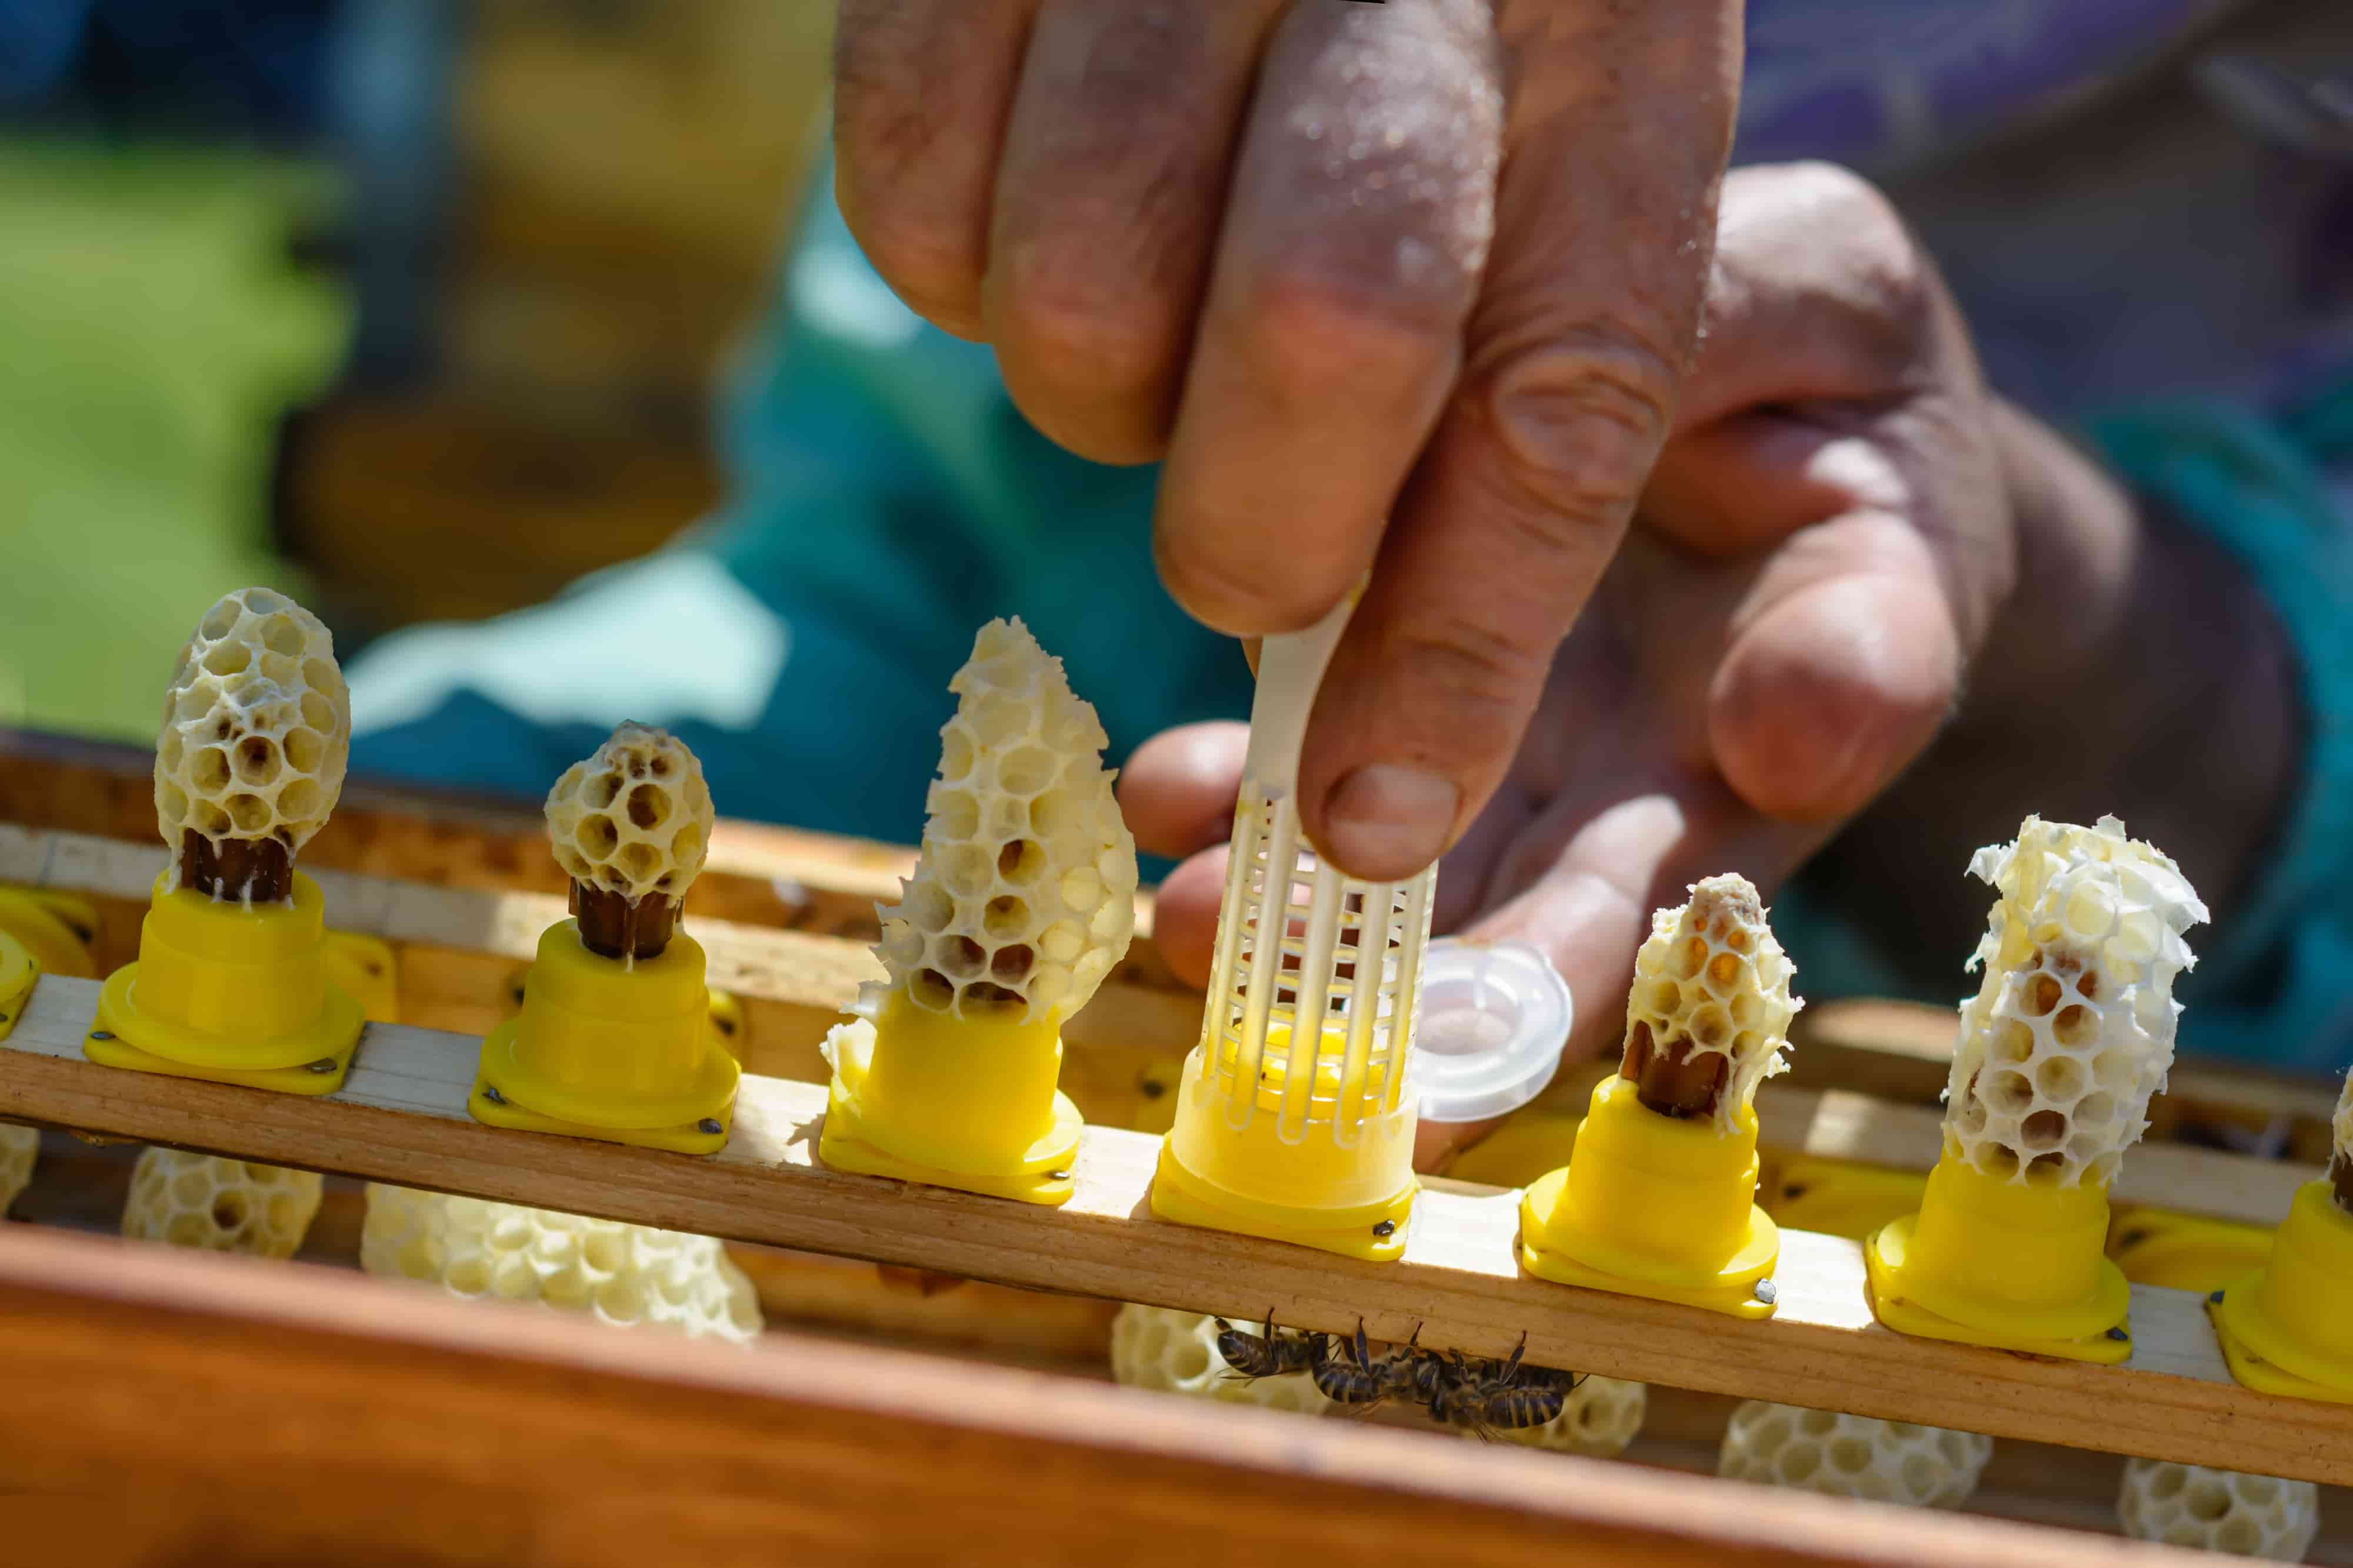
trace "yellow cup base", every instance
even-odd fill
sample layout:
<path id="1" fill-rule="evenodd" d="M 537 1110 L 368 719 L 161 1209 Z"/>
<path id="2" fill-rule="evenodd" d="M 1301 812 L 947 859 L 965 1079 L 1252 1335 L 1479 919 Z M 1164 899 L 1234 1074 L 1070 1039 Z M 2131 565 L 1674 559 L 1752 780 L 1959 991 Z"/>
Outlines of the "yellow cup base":
<path id="1" fill-rule="evenodd" d="M 1546 1233 L 1544 1216 L 1556 1213 L 1568 1173 L 1564 1169 L 1551 1172 L 1529 1186 L 1522 1200 L 1520 1261 L 1528 1273 L 1553 1282 L 1698 1308 L 1751 1321 L 1771 1317 L 1776 1306 L 1757 1296 L 1757 1287 L 1778 1264 L 1778 1230 L 1767 1215 L 1752 1205 L 1748 1235 L 1741 1247 L 1713 1279 L 1702 1284 L 1681 1284 L 1635 1279 L 1592 1267 L 1556 1247 L 1546 1247 L 1528 1238 Z"/>
<path id="2" fill-rule="evenodd" d="M 1878 1321 L 1892 1330 L 1910 1336 L 2026 1352 L 2100 1364 L 2117 1364 L 2128 1359 L 2132 1349 L 2126 1319 L 2130 1287 L 2115 1262 L 2103 1258 L 2098 1266 L 2097 1316 L 2111 1318 L 2110 1329 L 2076 1338 L 2042 1338 L 2023 1330 L 1966 1324 L 1934 1312 L 1905 1297 L 1905 1270 L 1916 1215 L 1906 1215 L 1882 1227 L 1866 1241 L 1864 1250 L 1872 1308 Z"/>
<path id="3" fill-rule="evenodd" d="M 13 1031 L 16 1019 L 22 1015 L 42 969 L 26 947 L 12 939 L 7 933 L 0 931 L 0 1040 L 5 1040 Z"/>
<path id="4" fill-rule="evenodd" d="M 733 1058 L 719 1050 L 711 1051 L 698 1098 L 702 1102 L 676 1120 L 650 1126 L 617 1126 L 577 1121 L 531 1109 L 519 1102 L 505 1079 L 512 1070 L 517 1020 L 511 1019 L 494 1027 L 485 1038 L 479 1071 L 467 1104 L 471 1116 L 487 1125 L 698 1155 L 717 1152 L 726 1145 L 731 1131 L 739 1069 Z"/>
<path id="5" fill-rule="evenodd" d="M 2131 1283 L 2208 1293 L 2262 1269 L 2273 1251 L 2273 1232 L 2262 1227 L 2150 1209 L 2119 1213 L 2113 1226 L 2109 1252 Z"/>
<path id="6" fill-rule="evenodd" d="M 1149 1195 L 1154 1215 L 1170 1222 L 1292 1244 L 1366 1261 L 1388 1262 L 1403 1255 L 1418 1184 L 1409 1184 L 1400 1194 L 1384 1203 L 1352 1210 L 1292 1209 L 1245 1203 L 1190 1175 L 1165 1139 Z"/>
<path id="7" fill-rule="evenodd" d="M 1079 1154 L 1082 1126 L 1081 1113 L 1067 1095 L 1057 1092 L 1053 1100 L 1053 1129 L 1027 1152 L 1019 1167 L 989 1173 L 959 1172 L 924 1165 L 895 1155 L 868 1141 L 853 1101 L 838 1076 L 833 1083 L 819 1142 L 818 1158 L 828 1168 L 852 1173 L 884 1177 L 1046 1206 L 1066 1204 L 1076 1189 L 1072 1172 Z"/>
<path id="8" fill-rule="evenodd" d="M 390 1023 L 397 1020 L 396 954 L 388 943 L 374 937 L 329 930 L 324 936 L 323 962 L 329 981 L 359 1003 L 364 1016 L 370 1021 Z"/>
<path id="9" fill-rule="evenodd" d="M 2263 1346 L 2274 1346 L 2278 1331 L 2263 1311 L 2255 1291 L 2257 1279 L 2250 1279 L 2211 1298 L 2206 1307 L 2233 1377 L 2244 1386 L 2264 1394 L 2337 1404 L 2353 1404 L 2353 1367 L 2344 1383 L 2323 1383 L 2301 1376 L 2263 1357 L 2240 1331 L 2250 1328 Z"/>
<path id="10" fill-rule="evenodd" d="M 0 933 L 13 937 L 45 972 L 70 977 L 98 979 L 100 973 L 88 931 L 95 932 L 98 914 L 86 900 L 44 889 L 0 885 Z"/>
<path id="11" fill-rule="evenodd" d="M 319 1018 L 305 1028 L 267 1040 L 237 1042 L 246 1053 L 280 1055 L 294 1063 L 284 1067 L 248 1068 L 214 1067 L 191 1059 L 221 1048 L 215 1037 L 142 1012 L 135 1003 L 134 984 L 139 964 L 135 962 L 116 972 L 104 984 L 93 1027 L 84 1037 L 84 1051 L 89 1059 L 109 1067 L 313 1097 L 334 1093 L 343 1084 L 366 1020 L 358 1002 L 331 984 Z"/>
<path id="12" fill-rule="evenodd" d="M 732 994 L 714 987 L 706 987 L 712 1026 L 723 1050 L 741 1064 L 749 1025 L 741 1001 Z M 504 1016 L 512 1017 L 521 1012 L 533 964 L 524 963 L 509 975 L 502 995 Z M 331 941 L 338 934 L 330 932 Z"/>

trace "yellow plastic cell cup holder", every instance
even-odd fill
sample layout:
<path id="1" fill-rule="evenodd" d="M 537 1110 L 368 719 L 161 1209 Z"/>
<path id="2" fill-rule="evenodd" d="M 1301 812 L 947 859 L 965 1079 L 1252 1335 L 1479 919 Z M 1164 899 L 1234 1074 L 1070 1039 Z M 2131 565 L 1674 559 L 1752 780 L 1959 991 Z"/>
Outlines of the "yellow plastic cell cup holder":
<path id="1" fill-rule="evenodd" d="M 17 1019 L 23 1015 L 42 969 L 26 947 L 4 930 L 0 930 L 0 1040 L 4 1040 L 13 1032 Z"/>
<path id="2" fill-rule="evenodd" d="M 2143 1207 L 2119 1211 L 2112 1222 L 2108 1251 L 2130 1283 L 2207 1293 L 2241 1280 L 2260 1270 L 2271 1257 L 2274 1233 L 2265 1227 Z"/>
<path id="3" fill-rule="evenodd" d="M 1880 1227 L 1864 1244 L 1873 1311 L 1883 1325 L 1907 1335 L 2107 1364 L 2129 1358 L 2129 1282 L 2104 1249 L 2110 1219 L 2105 1188 L 2092 1182 L 2063 1187 L 2039 1177 L 2019 1180 L 1984 1174 L 1948 1150 L 1931 1171 L 1919 1210 Z"/>
<path id="4" fill-rule="evenodd" d="M 2207 1307 L 2234 1378 L 2257 1392 L 2338 1404 L 2353 1404 L 2353 1218 L 2335 1203 L 2328 1179 L 2321 1178 L 2300 1186 L 2276 1235 L 2268 1266 L 2211 1296 Z"/>
<path id="5" fill-rule="evenodd" d="M 0 933 L 15 938 L 45 973 L 75 978 L 96 979 L 100 974 L 93 945 L 98 919 L 96 909 L 84 899 L 43 889 L 0 885 Z"/>
<path id="6" fill-rule="evenodd" d="M 1778 1226 L 1861 1241 L 1892 1221 L 1916 1211 L 1922 1204 L 1927 1179 L 1925 1173 L 1805 1155 L 1788 1155 L 1774 1163 L 1763 1187 L 1761 1202 Z"/>
<path id="7" fill-rule="evenodd" d="M 741 1000 L 731 993 L 707 986 L 711 1021 L 723 1047 L 741 1064 L 749 1035 L 748 1016 Z M 525 963 L 509 973 L 501 993 L 501 1012 L 511 1017 L 521 1012 L 533 965 Z"/>
<path id="8" fill-rule="evenodd" d="M 1306 1115 L 1294 1107 L 1288 1125 L 1283 1111 L 1289 1030 L 1277 1024 L 1270 1027 L 1253 1104 L 1240 1116 L 1232 1095 L 1222 1091 L 1236 1055 L 1230 1041 L 1221 1047 L 1223 1074 L 1205 1073 L 1206 1047 L 1197 1047 L 1186 1060 L 1172 1131 L 1165 1136 L 1150 1193 L 1152 1212 L 1163 1220 L 1296 1245 L 1366 1261 L 1390 1262 L 1403 1255 L 1419 1184 L 1411 1164 L 1419 1103 L 1408 1089 L 1395 1109 L 1385 1109 L 1381 1064 L 1368 1061 L 1357 1080 L 1343 1083 L 1341 1031 L 1330 1030 Z M 1355 1123 L 1345 1143 L 1335 1128 Z"/>
<path id="9" fill-rule="evenodd" d="M 297 870 L 288 903 L 249 907 L 159 881 L 142 926 L 139 958 L 107 979 L 83 1051 L 90 1059 L 105 1066 L 316 1097 L 334 1092 L 343 1082 L 365 1022 L 363 1005 L 332 978 L 321 889 Z"/>
<path id="10" fill-rule="evenodd" d="M 326 934 L 325 963 L 329 978 L 360 1004 L 364 1017 L 371 1022 L 389 1023 L 397 1021 L 396 956 L 388 942 L 370 936 L 330 930 Z"/>
<path id="11" fill-rule="evenodd" d="M 847 1031 L 835 1038 L 831 1085 L 818 1156 L 829 1168 L 1050 1206 L 1065 1204 L 1072 1194 L 1083 1123 L 1076 1104 L 1058 1089 L 1062 1053 L 1058 1016 L 1026 1021 L 1011 1007 L 1003 1017 L 961 1016 L 923 1009 L 893 990 L 871 1032 Z"/>
<path id="12" fill-rule="evenodd" d="M 1771 1316 L 1777 1294 L 1769 1280 L 1778 1259 L 1778 1228 L 1754 1201 L 1759 1177 L 1754 1111 L 1744 1110 L 1728 1134 L 1709 1119 L 1677 1120 L 1642 1106 L 1633 1083 L 1614 1073 L 1596 1087 L 1568 1164 L 1531 1184 L 1521 1203 L 1521 1262 L 1530 1274 L 1554 1282 L 1695 1307 L 1751 1320 Z"/>
<path id="13" fill-rule="evenodd" d="M 678 933 L 657 957 L 623 961 L 591 952 L 581 942 L 576 921 L 566 919 L 543 932 L 520 1011 L 487 1035 L 468 1110 L 487 1125 L 692 1154 L 712 1153 L 725 1147 L 731 1126 L 741 1068 L 712 1028 L 704 951 L 691 938 Z"/>

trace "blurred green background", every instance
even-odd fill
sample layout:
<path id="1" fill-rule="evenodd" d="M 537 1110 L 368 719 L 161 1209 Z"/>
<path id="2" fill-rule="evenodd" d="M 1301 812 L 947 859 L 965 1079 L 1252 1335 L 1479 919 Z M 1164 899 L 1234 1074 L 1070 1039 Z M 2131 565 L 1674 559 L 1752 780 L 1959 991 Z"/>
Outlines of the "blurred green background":
<path id="1" fill-rule="evenodd" d="M 711 387 L 736 331 L 757 310 L 821 98 L 831 5 L 809 0 L 0 0 L 0 724 L 147 742 L 174 655 L 206 607 L 226 590 L 259 582 L 294 592 L 327 617 L 344 653 L 410 620 L 487 616 L 547 596 L 574 576 L 649 549 L 702 512 L 718 492 L 708 433 Z"/>

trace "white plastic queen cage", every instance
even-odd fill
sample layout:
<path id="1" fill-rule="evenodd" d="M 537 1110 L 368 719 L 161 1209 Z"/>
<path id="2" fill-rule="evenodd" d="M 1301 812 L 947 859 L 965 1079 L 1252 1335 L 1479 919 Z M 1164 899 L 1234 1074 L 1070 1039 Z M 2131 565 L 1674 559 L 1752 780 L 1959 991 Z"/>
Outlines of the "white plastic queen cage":
<path id="1" fill-rule="evenodd" d="M 1436 868 L 1401 883 L 1365 884 L 1322 862 L 1302 833 L 1295 789 L 1301 742 L 1318 683 L 1354 605 L 1351 600 L 1307 632 L 1265 641 L 1200 1047 L 1188 1063 L 1155 1192 L 1155 1209 L 1168 1217 L 1376 1258 L 1396 1255 L 1414 1191 L 1411 1155 L 1418 1105 L 1410 1091 L 1411 1049 Z"/>

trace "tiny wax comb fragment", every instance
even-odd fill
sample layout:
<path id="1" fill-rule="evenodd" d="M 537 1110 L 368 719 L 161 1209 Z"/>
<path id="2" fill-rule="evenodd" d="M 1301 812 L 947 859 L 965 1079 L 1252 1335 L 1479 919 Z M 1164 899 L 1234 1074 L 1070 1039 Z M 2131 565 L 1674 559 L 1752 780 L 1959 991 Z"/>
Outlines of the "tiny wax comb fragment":
<path id="1" fill-rule="evenodd" d="M 132 1239 L 162 1242 L 179 1247 L 280 1259 L 291 1258 L 299 1249 L 321 1205 L 324 1182 L 319 1173 L 152 1146 L 140 1154 L 121 1219 L 121 1235 Z"/>
<path id="2" fill-rule="evenodd" d="M 583 1312 L 617 1328 L 649 1327 L 749 1346 L 765 1325 L 752 1281 L 712 1237 L 370 1183 L 362 1238 L 361 1265 L 371 1275 L 431 1284 L 455 1297 L 536 1302 L 552 1309 Z"/>
<path id="3" fill-rule="evenodd" d="M 1651 935 L 1638 954 L 1620 1070 L 1598 1084 L 1567 1164 L 1529 1184 L 1521 1207 L 1522 1263 L 1532 1274 L 1558 1282 L 1703 1307 L 1747 1319 L 1769 1316 L 1778 1295 L 1768 1279 L 1779 1257 L 1778 1226 L 1756 1201 L 1759 1173 L 1754 1096 L 1758 1083 L 1782 1069 L 1788 1026 L 1799 1005 L 1788 989 L 1793 969 L 1769 928 L 1757 889 L 1740 876 L 1725 874 L 1693 886 L 1687 904 L 1654 914 Z"/>
<path id="4" fill-rule="evenodd" d="M 1976 1434 L 1749 1400 L 1735 1409 L 1720 1447 L 1717 1472 L 1721 1478 L 1854 1499 L 1926 1508 L 1957 1509 L 1974 1493 L 1993 1447 L 1991 1439 Z"/>
<path id="5" fill-rule="evenodd" d="M 309 1095 L 325 1095 L 341 1087 L 365 1018 L 363 1005 L 335 981 L 320 889 L 293 868 L 294 857 L 325 822 L 343 787 L 351 732 L 348 693 L 325 626 L 301 606 L 265 588 L 228 594 L 209 610 L 179 657 L 165 700 L 153 771 L 158 827 L 174 858 L 155 885 L 137 960 L 108 979 L 84 1053 L 103 1065 Z"/>
<path id="6" fill-rule="evenodd" d="M 834 1073 L 819 1157 L 831 1167 L 1052 1205 L 1071 1196 L 1082 1121 L 1074 1103 L 1059 1089 L 1061 1024 L 1088 1001 L 1132 942 L 1137 875 L 1134 848 L 1100 753 L 1108 742 L 1092 709 L 1071 691 L 1061 667 L 1018 621 L 995 620 L 979 630 L 971 658 L 950 682 L 959 706 L 946 726 L 917 865 L 896 904 L 878 908 L 882 934 L 874 950 L 889 979 L 864 986 L 853 1016 L 831 1029 L 824 1048 Z"/>
<path id="7" fill-rule="evenodd" d="M 2105 1250 L 2111 1220 L 2106 1192 L 2124 1152 L 2147 1128 L 2147 1107 L 2171 1063 L 2178 1015 L 2172 983 L 2194 961 L 2182 934 L 2208 912 L 2173 861 L 2105 816 L 2091 828 L 2027 817 L 2015 842 L 1978 851 L 1970 871 L 2000 892 L 1972 964 L 1987 971 L 1978 994 L 1965 1004 L 1947 1091 L 1943 1150 L 1916 1211 L 1887 1223 L 1865 1242 L 1873 1305 L 1879 1321 L 1900 1332 L 2100 1363 L 2119 1363 L 2130 1355 L 2128 1281 Z"/>
<path id="8" fill-rule="evenodd" d="M 2126 1463 L 2116 1510 L 2119 1527 L 2127 1537 L 2181 1548 L 2290 1563 L 2302 1562 L 2317 1534 L 2320 1520 L 2318 1489 L 2312 1482 L 2253 1476 L 2198 1466 L 2131 1458 Z"/>
<path id="9" fill-rule="evenodd" d="M 552 853 L 571 879 L 571 916 L 543 931 L 533 963 L 520 974 L 521 1005 L 486 1036 L 469 1112 L 485 1124 L 694 1154 L 714 1153 L 727 1143 L 741 1071 L 707 984 L 705 951 L 675 925 L 682 900 L 703 866 L 715 814 L 699 763 L 686 746 L 659 729 L 625 722 L 591 756 L 561 774 L 544 805 Z"/>

